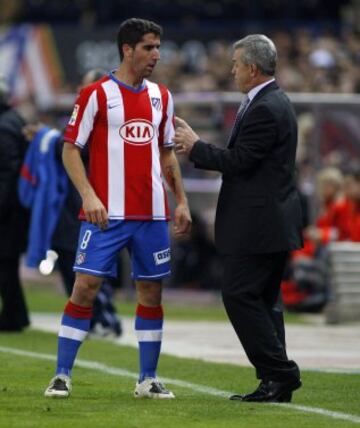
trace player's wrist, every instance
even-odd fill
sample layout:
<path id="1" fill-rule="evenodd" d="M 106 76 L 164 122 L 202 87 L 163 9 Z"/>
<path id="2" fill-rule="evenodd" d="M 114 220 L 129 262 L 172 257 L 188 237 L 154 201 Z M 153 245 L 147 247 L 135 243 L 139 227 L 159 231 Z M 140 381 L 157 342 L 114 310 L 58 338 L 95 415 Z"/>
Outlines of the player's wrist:
<path id="1" fill-rule="evenodd" d="M 188 199 L 187 200 L 186 196 L 183 196 L 177 200 L 177 206 L 182 206 L 188 208 L 189 208 Z"/>
<path id="2" fill-rule="evenodd" d="M 90 186 L 85 186 L 80 193 L 81 196 L 83 200 L 91 198 L 96 197 L 96 195 L 94 189 Z"/>

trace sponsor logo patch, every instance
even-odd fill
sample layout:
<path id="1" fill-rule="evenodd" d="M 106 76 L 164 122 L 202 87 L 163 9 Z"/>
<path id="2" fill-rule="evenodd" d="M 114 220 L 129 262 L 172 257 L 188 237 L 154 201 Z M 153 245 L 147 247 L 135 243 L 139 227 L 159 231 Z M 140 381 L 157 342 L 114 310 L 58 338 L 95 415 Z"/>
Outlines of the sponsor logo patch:
<path id="1" fill-rule="evenodd" d="M 140 119 L 134 119 L 124 123 L 120 129 L 119 133 L 122 139 L 127 143 L 135 145 L 142 145 L 149 144 L 154 137 L 155 132 L 152 123 L 146 120 Z"/>
<path id="2" fill-rule="evenodd" d="M 155 262 L 156 265 L 160 265 L 170 261 L 171 256 L 170 252 L 170 248 L 167 248 L 167 249 L 157 252 L 153 253 L 154 258 Z"/>
<path id="3" fill-rule="evenodd" d="M 75 125 L 78 114 L 79 109 L 79 105 L 77 104 L 75 104 L 74 107 L 71 117 L 68 124 L 72 126 Z"/>
<path id="4" fill-rule="evenodd" d="M 86 254 L 83 252 L 79 252 L 76 257 L 76 264 L 78 265 L 82 264 L 85 260 Z"/>

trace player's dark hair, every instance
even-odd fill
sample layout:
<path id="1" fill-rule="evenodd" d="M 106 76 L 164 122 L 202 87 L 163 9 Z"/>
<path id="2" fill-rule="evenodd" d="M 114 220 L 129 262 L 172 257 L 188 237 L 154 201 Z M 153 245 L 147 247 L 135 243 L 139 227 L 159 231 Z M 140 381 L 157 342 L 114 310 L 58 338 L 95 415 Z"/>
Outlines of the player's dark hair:
<path id="1" fill-rule="evenodd" d="M 152 33 L 158 36 L 162 36 L 163 31 L 161 26 L 151 21 L 138 18 L 130 18 L 122 23 L 119 29 L 117 37 L 117 43 L 119 51 L 120 59 L 123 60 L 123 53 L 122 48 L 124 44 L 127 44 L 134 48 L 135 48 L 136 44 L 140 42 L 145 34 Z"/>

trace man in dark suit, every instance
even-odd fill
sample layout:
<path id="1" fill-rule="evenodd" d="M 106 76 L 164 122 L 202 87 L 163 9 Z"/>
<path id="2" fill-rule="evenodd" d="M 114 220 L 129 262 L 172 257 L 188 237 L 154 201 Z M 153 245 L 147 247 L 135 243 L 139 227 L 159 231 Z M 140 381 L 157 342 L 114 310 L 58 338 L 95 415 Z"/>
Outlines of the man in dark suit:
<path id="1" fill-rule="evenodd" d="M 220 171 L 224 176 L 218 202 L 215 225 L 215 241 L 218 251 L 223 255 L 224 277 L 222 288 L 223 301 L 230 320 L 249 359 L 256 369 L 257 376 L 261 381 L 257 389 L 251 394 L 231 396 L 233 400 L 264 402 L 289 402 L 292 398 L 292 392 L 301 386 L 299 369 L 296 363 L 287 358 L 285 343 L 285 334 L 280 292 L 280 284 L 288 252 L 301 247 L 301 208 L 294 177 L 297 140 L 297 126 L 295 112 L 288 98 L 275 82 L 274 76 L 277 59 L 275 44 L 264 35 L 249 35 L 234 44 L 232 72 L 237 86 L 245 96 L 240 106 L 227 148 L 223 149 L 203 142 L 185 121 L 178 119 L 178 125 L 174 139 L 178 153 L 187 154 L 197 168 Z"/>
<path id="2" fill-rule="evenodd" d="M 17 183 L 21 167 L 27 147 L 27 143 L 21 131 L 26 122 L 11 105 L 10 98 L 10 91 L 4 77 L 0 76 L 0 235 L 1 239 L 0 252 L 0 332 L 19 332 L 29 325 L 28 311 L 19 273 L 20 255 L 25 251 L 26 247 L 29 218 L 29 212 L 20 205 L 17 191 Z"/>

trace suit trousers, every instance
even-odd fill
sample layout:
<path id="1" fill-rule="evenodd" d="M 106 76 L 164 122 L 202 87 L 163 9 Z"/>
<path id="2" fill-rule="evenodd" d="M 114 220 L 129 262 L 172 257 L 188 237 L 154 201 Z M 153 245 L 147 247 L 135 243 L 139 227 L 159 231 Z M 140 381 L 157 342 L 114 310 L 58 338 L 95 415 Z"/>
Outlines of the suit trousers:
<path id="1" fill-rule="evenodd" d="M 16 328 L 20 329 L 29 325 L 28 312 L 19 276 L 19 263 L 20 255 L 2 259 L 4 258 L 0 258 L 0 296 L 2 301 L 2 305 L 0 317 L 0 322 L 1 328 L 7 329 Z"/>
<path id="2" fill-rule="evenodd" d="M 282 382 L 291 381 L 300 377 L 299 369 L 296 363 L 287 357 L 285 341 L 285 332 L 280 287 L 288 252 L 283 252 L 276 253 L 245 255 L 229 255 L 223 256 L 224 270 L 222 289 L 222 296 L 226 311 L 236 333 L 250 361 L 256 369 L 257 377 L 265 381 L 271 380 Z"/>

